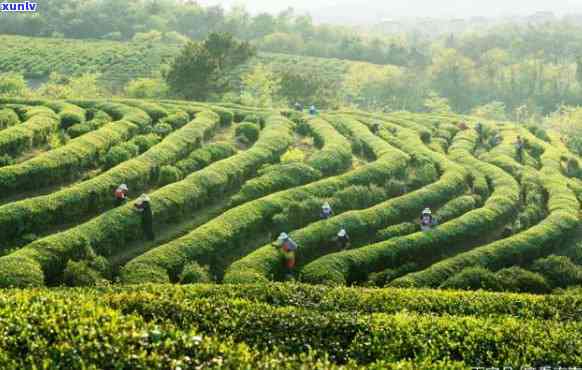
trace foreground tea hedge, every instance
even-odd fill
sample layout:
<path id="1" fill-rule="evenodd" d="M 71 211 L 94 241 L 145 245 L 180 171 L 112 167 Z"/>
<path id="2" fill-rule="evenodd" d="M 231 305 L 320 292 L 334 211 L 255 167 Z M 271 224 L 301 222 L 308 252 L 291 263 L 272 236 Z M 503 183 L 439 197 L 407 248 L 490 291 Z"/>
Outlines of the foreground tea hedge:
<path id="1" fill-rule="evenodd" d="M 538 297 L 526 295 L 398 290 L 331 289 L 298 285 L 226 286 L 175 286 L 153 285 L 122 288 L 36 290 L 7 290 L 0 292 L 0 318 L 5 325 L 0 326 L 0 366 L 9 369 L 38 367 L 59 368 L 95 367 L 100 368 L 200 368 L 315 369 L 351 368 L 396 369 L 462 369 L 474 366 L 495 366 L 501 363 L 507 366 L 574 366 L 582 360 L 581 339 L 573 334 L 582 329 L 581 323 L 573 320 L 557 321 L 577 312 L 580 302 L 578 295 Z"/>

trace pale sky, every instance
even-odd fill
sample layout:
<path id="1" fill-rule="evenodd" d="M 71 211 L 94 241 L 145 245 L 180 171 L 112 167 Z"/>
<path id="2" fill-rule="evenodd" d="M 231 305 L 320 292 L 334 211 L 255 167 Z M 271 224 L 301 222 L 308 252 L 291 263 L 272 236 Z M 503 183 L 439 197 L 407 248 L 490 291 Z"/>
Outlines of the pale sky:
<path id="1" fill-rule="evenodd" d="M 255 13 L 260 11 L 277 12 L 290 6 L 301 11 L 308 11 L 316 18 L 327 18 L 335 13 L 345 16 L 353 15 L 354 19 L 372 19 L 381 15 L 385 17 L 409 17 L 413 16 L 428 17 L 458 17 L 485 16 L 490 17 L 510 15 L 527 15 L 540 11 L 552 11 L 558 15 L 569 13 L 582 13 L 582 0 L 399 0 L 297 0 L 198 0 L 203 4 L 221 4 L 225 7 L 229 7 L 235 4 L 244 4 L 251 12 Z"/>

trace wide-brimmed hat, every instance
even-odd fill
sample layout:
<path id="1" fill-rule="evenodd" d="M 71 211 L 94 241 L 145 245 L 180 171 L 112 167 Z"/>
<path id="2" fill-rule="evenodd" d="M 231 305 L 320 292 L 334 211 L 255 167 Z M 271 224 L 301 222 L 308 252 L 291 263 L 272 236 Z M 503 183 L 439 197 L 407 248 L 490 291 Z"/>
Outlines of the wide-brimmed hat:
<path id="1" fill-rule="evenodd" d="M 125 184 L 121 184 L 119 187 L 120 190 L 124 190 L 126 191 L 128 190 L 128 186 Z"/>

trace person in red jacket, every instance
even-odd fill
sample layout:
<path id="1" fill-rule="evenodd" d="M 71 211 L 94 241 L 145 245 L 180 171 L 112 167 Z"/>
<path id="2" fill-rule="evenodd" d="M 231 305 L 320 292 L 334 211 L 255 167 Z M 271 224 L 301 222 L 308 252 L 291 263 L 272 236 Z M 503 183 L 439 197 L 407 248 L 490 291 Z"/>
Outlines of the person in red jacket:
<path id="1" fill-rule="evenodd" d="M 115 203 L 116 207 L 123 205 L 127 200 L 128 188 L 126 184 L 121 184 L 115 191 Z"/>
<path id="2" fill-rule="evenodd" d="M 297 249 L 297 244 L 289 236 L 289 235 L 283 232 L 279 236 L 274 244 L 279 247 L 280 247 L 285 259 L 285 267 L 287 274 L 288 278 L 292 277 L 292 273 L 294 269 L 296 261 L 295 258 L 295 253 Z"/>

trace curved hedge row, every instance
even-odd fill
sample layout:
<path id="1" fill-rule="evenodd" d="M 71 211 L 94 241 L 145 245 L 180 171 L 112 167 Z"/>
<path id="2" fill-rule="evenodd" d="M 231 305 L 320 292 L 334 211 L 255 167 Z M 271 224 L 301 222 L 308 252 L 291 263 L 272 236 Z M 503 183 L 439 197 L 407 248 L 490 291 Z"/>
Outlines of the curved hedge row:
<path id="1" fill-rule="evenodd" d="M 542 157 L 543 168 L 540 172 L 540 179 L 549 194 L 548 208 L 550 213 L 548 217 L 537 225 L 523 232 L 506 239 L 497 241 L 438 263 L 425 270 L 411 274 L 394 281 L 394 286 L 435 286 L 449 277 L 467 267 L 474 266 L 482 266 L 495 270 L 514 265 L 522 264 L 547 255 L 579 225 L 579 204 L 574 193 L 569 189 L 564 178 L 561 174 L 560 152 L 551 146 L 536 138 L 530 137 L 530 140 L 538 140 L 538 144 L 544 146 L 545 151 Z"/>
<path id="2" fill-rule="evenodd" d="M 325 176 L 331 176 L 343 172 L 351 167 L 352 163 L 352 155 L 350 143 L 345 137 L 338 133 L 334 127 L 337 124 L 333 121 L 327 122 L 319 118 L 308 120 L 306 124 L 315 140 L 316 145 L 322 148 L 312 154 L 307 163 L 308 165 L 321 172 Z"/>
<path id="3" fill-rule="evenodd" d="M 212 143 L 194 151 L 186 158 L 178 162 L 175 166 L 181 173 L 184 176 L 205 167 L 210 164 L 219 160 L 227 158 L 236 154 L 237 150 L 232 144 L 226 143 Z"/>
<path id="4" fill-rule="evenodd" d="M 26 108 L 24 114 L 24 123 L 12 126 L 0 131 L 0 152 L 4 154 L 8 154 L 12 156 L 16 156 L 36 146 L 46 143 L 50 134 L 58 130 L 60 123 L 59 116 L 50 109 L 42 106 L 38 106 L 30 108 Z"/>
<path id="5" fill-rule="evenodd" d="M 85 122 L 86 117 L 86 113 L 84 109 L 80 107 L 70 103 L 66 102 L 49 102 L 45 105 L 57 112 L 59 117 L 60 123 L 60 128 L 66 129 L 76 124 L 80 124 Z"/>
<path id="6" fill-rule="evenodd" d="M 358 134 L 380 157 L 377 161 L 346 174 L 323 180 L 304 186 L 277 193 L 245 204 L 230 210 L 212 221 L 183 237 L 151 251 L 135 259 L 126 265 L 122 275 L 123 281 L 127 283 L 150 282 L 168 282 L 187 262 L 207 259 L 213 255 L 234 252 L 244 244 L 248 244 L 247 237 L 266 232 L 270 227 L 270 219 L 284 208 L 287 204 L 314 197 L 326 197 L 350 185 L 373 183 L 384 179 L 390 174 L 401 172 L 407 163 L 408 156 L 384 143 L 373 135 L 359 123 L 353 121 L 353 125 L 359 125 Z"/>
<path id="7" fill-rule="evenodd" d="M 143 117 L 139 116 L 141 119 L 130 122 L 123 119 L 103 126 L 97 130 L 72 140 L 66 145 L 35 157 L 22 163 L 0 169 L 0 192 L 5 196 L 21 190 L 33 189 L 57 183 L 70 177 L 74 174 L 94 165 L 102 152 L 106 151 L 114 145 L 127 140 L 150 124 L 150 120 L 147 116 Z M 125 112 L 124 116 L 135 113 L 133 109 L 120 107 Z"/>
<path id="8" fill-rule="evenodd" d="M 0 106 L 0 129 L 4 129 L 18 124 L 20 123 L 20 120 L 17 114 L 12 109 L 4 108 L 2 109 Z"/>
<path id="9" fill-rule="evenodd" d="M 368 273 L 382 270 L 412 260 L 425 262 L 440 256 L 443 252 L 436 247 L 477 240 L 487 233 L 495 230 L 507 222 L 512 215 L 519 198 L 519 190 L 516 182 L 506 173 L 495 167 L 477 160 L 472 156 L 471 151 L 474 145 L 475 133 L 468 131 L 456 137 L 455 142 L 449 151 L 451 158 L 462 163 L 471 164 L 480 170 L 491 178 L 495 189 L 483 208 L 469 212 L 461 217 L 441 225 L 429 232 L 421 232 L 375 244 L 354 250 L 324 256 L 308 265 L 302 271 L 302 280 L 312 283 L 343 284 L 353 280 L 363 272 Z M 449 160 L 441 157 L 441 163 L 448 164 Z M 424 205 L 420 205 L 417 209 L 417 215 Z M 458 167 L 456 165 L 451 172 L 456 173 Z M 438 153 L 428 155 L 443 157 Z M 422 192 L 430 187 L 425 187 Z M 387 135 L 384 130 L 382 134 Z"/>
<path id="10" fill-rule="evenodd" d="M 305 125 L 321 149 L 312 155 L 306 163 L 292 163 L 275 166 L 268 168 L 258 177 L 247 182 L 232 199 L 232 205 L 239 205 L 270 194 L 279 191 L 306 184 L 344 171 L 351 167 L 351 153 L 349 141 L 335 130 L 331 124 L 319 118 L 307 120 Z"/>
<path id="11" fill-rule="evenodd" d="M 0 258 L 0 286 L 37 286 L 45 284 L 44 276 L 58 276 L 69 259 L 73 258 L 88 246 L 98 252 L 103 253 L 136 238 L 140 233 L 140 217 L 133 209 L 133 204 L 116 208 L 73 229 L 38 240 L 7 256 Z M 202 206 L 214 197 L 222 195 L 225 190 L 239 184 L 256 171 L 259 166 L 278 157 L 290 144 L 290 123 L 275 118 L 271 125 L 267 127 L 258 143 L 248 151 L 214 164 L 189 176 L 183 181 L 166 186 L 150 195 L 155 219 L 160 222 L 173 219 Z M 204 112 L 197 115 L 196 119 L 171 135 L 155 148 L 157 153 L 152 154 L 150 149 L 145 155 L 155 156 L 161 160 L 176 156 L 167 148 L 186 150 L 185 145 L 179 145 L 186 142 L 191 145 L 199 141 L 206 131 L 216 128 L 218 117 L 214 113 Z M 161 153 L 162 148 L 166 150 L 166 154 Z M 280 135 L 287 131 L 289 135 Z"/>
<path id="12" fill-rule="evenodd" d="M 479 197 L 471 195 L 464 195 L 453 199 L 448 202 L 442 207 L 437 210 L 434 214 L 439 223 L 443 223 L 459 217 L 473 209 L 477 208 L 480 201 Z M 377 231 L 373 242 L 380 242 L 391 238 L 403 236 L 417 232 L 420 230 L 420 225 L 416 222 L 406 222 L 394 225 L 393 225 L 381 230 Z"/>
<path id="13" fill-rule="evenodd" d="M 364 237 L 372 231 L 397 222 L 402 218 L 413 218 L 427 201 L 443 202 L 460 193 L 464 190 L 464 181 L 463 176 L 451 175 L 451 172 L 438 182 L 416 192 L 381 203 L 369 209 L 347 212 L 331 219 L 314 223 L 291 234 L 300 246 L 297 255 L 298 260 L 302 264 L 329 252 L 329 247 L 323 247 L 328 245 L 339 229 L 345 228 L 352 238 Z M 266 245 L 231 265 L 225 276 L 225 282 L 232 283 L 242 283 L 266 281 L 271 277 L 279 274 L 282 265 L 280 252 L 271 246 Z M 380 155 L 378 161 L 390 160 L 393 151 L 392 147 L 370 133 L 364 125 L 346 116 L 337 118 L 333 121 L 343 126 L 354 136 L 370 147 L 372 151 Z M 418 142 L 413 139 L 412 143 L 406 148 L 408 152 L 413 152 Z"/>
<path id="14" fill-rule="evenodd" d="M 157 169 L 165 164 L 172 163 L 178 159 L 182 158 L 201 143 L 202 137 L 216 129 L 218 125 L 218 117 L 212 113 L 200 113 L 197 118 L 188 125 L 170 135 L 163 141 L 138 157 L 125 162 L 102 174 L 89 180 L 49 195 L 32 198 L 8 204 L 0 207 L 0 237 L 4 240 L 10 240 L 26 233 L 43 231 L 51 226 L 69 222 L 73 222 L 84 216 L 90 210 L 97 210 L 107 208 L 112 202 L 112 192 L 120 183 L 126 183 L 133 189 L 144 189 Z"/>

